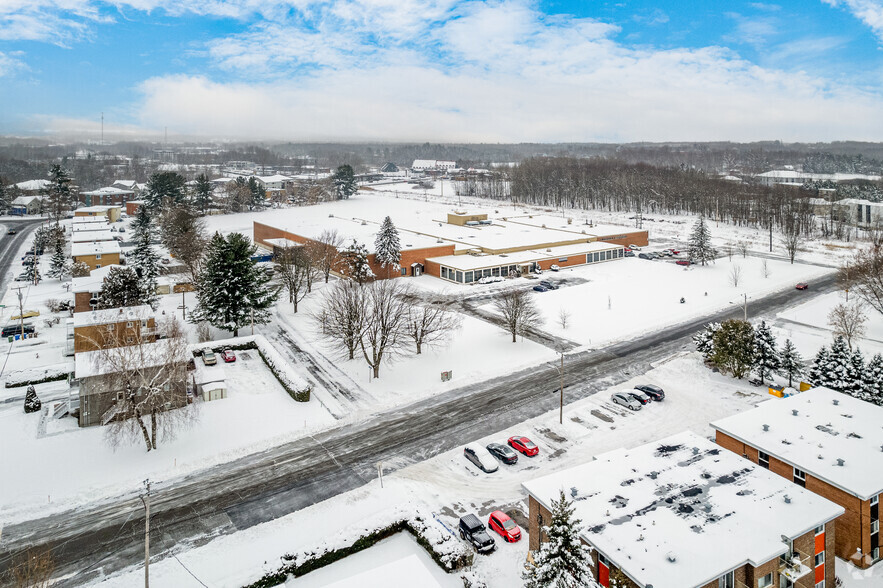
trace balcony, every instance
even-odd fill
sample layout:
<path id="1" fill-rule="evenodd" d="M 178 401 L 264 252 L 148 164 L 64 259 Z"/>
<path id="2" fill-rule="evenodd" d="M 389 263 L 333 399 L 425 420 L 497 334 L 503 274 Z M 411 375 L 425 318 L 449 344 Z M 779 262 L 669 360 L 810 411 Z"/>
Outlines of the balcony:
<path id="1" fill-rule="evenodd" d="M 802 560 L 798 552 L 792 552 L 790 559 L 785 556 L 781 557 L 778 572 L 780 576 L 784 577 L 794 584 L 800 579 L 813 571 L 811 567 L 807 565 L 809 558 L 806 558 L 806 563 Z"/>

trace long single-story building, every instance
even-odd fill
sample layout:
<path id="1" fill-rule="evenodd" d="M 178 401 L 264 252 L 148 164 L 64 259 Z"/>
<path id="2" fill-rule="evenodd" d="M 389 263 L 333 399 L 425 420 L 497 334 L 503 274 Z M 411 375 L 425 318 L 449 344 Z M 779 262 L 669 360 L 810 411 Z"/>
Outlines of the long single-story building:
<path id="1" fill-rule="evenodd" d="M 120 264 L 121 248 L 118 242 L 113 241 L 105 241 L 81 243 L 72 243 L 71 249 L 71 253 L 74 263 L 81 262 L 86 263 L 91 270 L 97 269 L 110 264 Z"/>
<path id="2" fill-rule="evenodd" d="M 311 218 L 306 216 L 282 225 L 254 222 L 254 242 L 270 251 L 278 250 L 279 244 L 287 242 L 307 245 L 321 241 L 324 234 L 334 231 L 345 247 L 354 241 L 368 248 L 371 268 L 377 278 L 418 276 L 424 273 L 453 282 L 471 283 L 485 276 L 515 276 L 539 269 L 547 270 L 553 265 L 563 267 L 617 260 L 624 258 L 624 248 L 629 245 L 645 246 L 649 243 L 647 230 L 636 230 L 620 226 L 574 225 L 568 219 L 543 215 L 526 215 L 491 219 L 487 213 L 456 211 L 449 212 L 445 218 L 428 218 L 417 212 L 392 219 L 399 233 L 402 255 L 399 268 L 393 275 L 376 262 L 372 251 L 385 211 L 379 209 L 373 218 L 328 216 Z M 335 269 L 341 274 L 344 270 L 342 266 Z"/>

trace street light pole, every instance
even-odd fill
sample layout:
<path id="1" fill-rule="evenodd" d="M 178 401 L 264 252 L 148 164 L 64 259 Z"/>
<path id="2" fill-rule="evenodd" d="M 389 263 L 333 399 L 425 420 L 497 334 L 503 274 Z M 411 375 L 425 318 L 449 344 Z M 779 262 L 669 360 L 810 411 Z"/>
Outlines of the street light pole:
<path id="1" fill-rule="evenodd" d="M 747 321 L 747 293 L 742 294 L 744 298 L 743 311 L 743 318 L 746 323 Z"/>
<path id="2" fill-rule="evenodd" d="M 559 423 L 563 425 L 563 385 L 564 363 L 564 352 L 561 350 L 560 355 L 561 365 L 559 370 L 560 384 L 560 404 Z"/>
<path id="3" fill-rule="evenodd" d="M 148 479 L 144 481 L 146 493 L 140 497 L 145 509 L 145 574 L 144 578 L 145 588 L 149 588 L 149 570 L 150 548 L 150 529 L 149 525 L 150 517 L 150 481 Z"/>

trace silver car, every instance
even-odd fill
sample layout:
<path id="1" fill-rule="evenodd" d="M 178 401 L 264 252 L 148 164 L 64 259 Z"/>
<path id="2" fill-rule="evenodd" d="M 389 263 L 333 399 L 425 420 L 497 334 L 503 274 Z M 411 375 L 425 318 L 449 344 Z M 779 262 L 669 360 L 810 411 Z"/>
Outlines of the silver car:
<path id="1" fill-rule="evenodd" d="M 631 410 L 636 411 L 641 410 L 642 406 L 640 402 L 635 399 L 629 394 L 622 392 L 617 392 L 611 395 L 611 401 L 616 404 L 629 408 Z"/>

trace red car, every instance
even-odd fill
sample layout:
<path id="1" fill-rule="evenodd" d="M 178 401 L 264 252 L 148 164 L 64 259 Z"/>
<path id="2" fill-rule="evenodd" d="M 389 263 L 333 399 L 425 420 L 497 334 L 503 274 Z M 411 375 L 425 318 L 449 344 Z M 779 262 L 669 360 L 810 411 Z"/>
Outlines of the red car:
<path id="1" fill-rule="evenodd" d="M 796 289 L 799 290 L 807 290 L 808 288 L 808 284 L 803 282 L 796 284 Z"/>
<path id="2" fill-rule="evenodd" d="M 688 260 L 678 260 L 677 259 L 676 264 L 682 266 L 687 266 L 691 265 L 691 262 Z"/>
<path id="3" fill-rule="evenodd" d="M 508 515 L 501 511 L 495 511 L 489 516 L 488 527 L 499 534 L 507 542 L 518 542 L 521 538 L 521 530 L 517 525 Z"/>
<path id="4" fill-rule="evenodd" d="M 674 255 L 679 255 L 680 253 L 680 251 L 675 249 L 669 249 L 670 252 Z"/>
<path id="5" fill-rule="evenodd" d="M 228 348 L 223 350 L 222 357 L 225 363 L 230 363 L 236 361 L 236 357 L 234 351 Z"/>
<path id="6" fill-rule="evenodd" d="M 529 438 L 522 436 L 513 436 L 508 439 L 508 444 L 517 451 L 527 456 L 532 457 L 538 454 L 539 449 Z"/>

